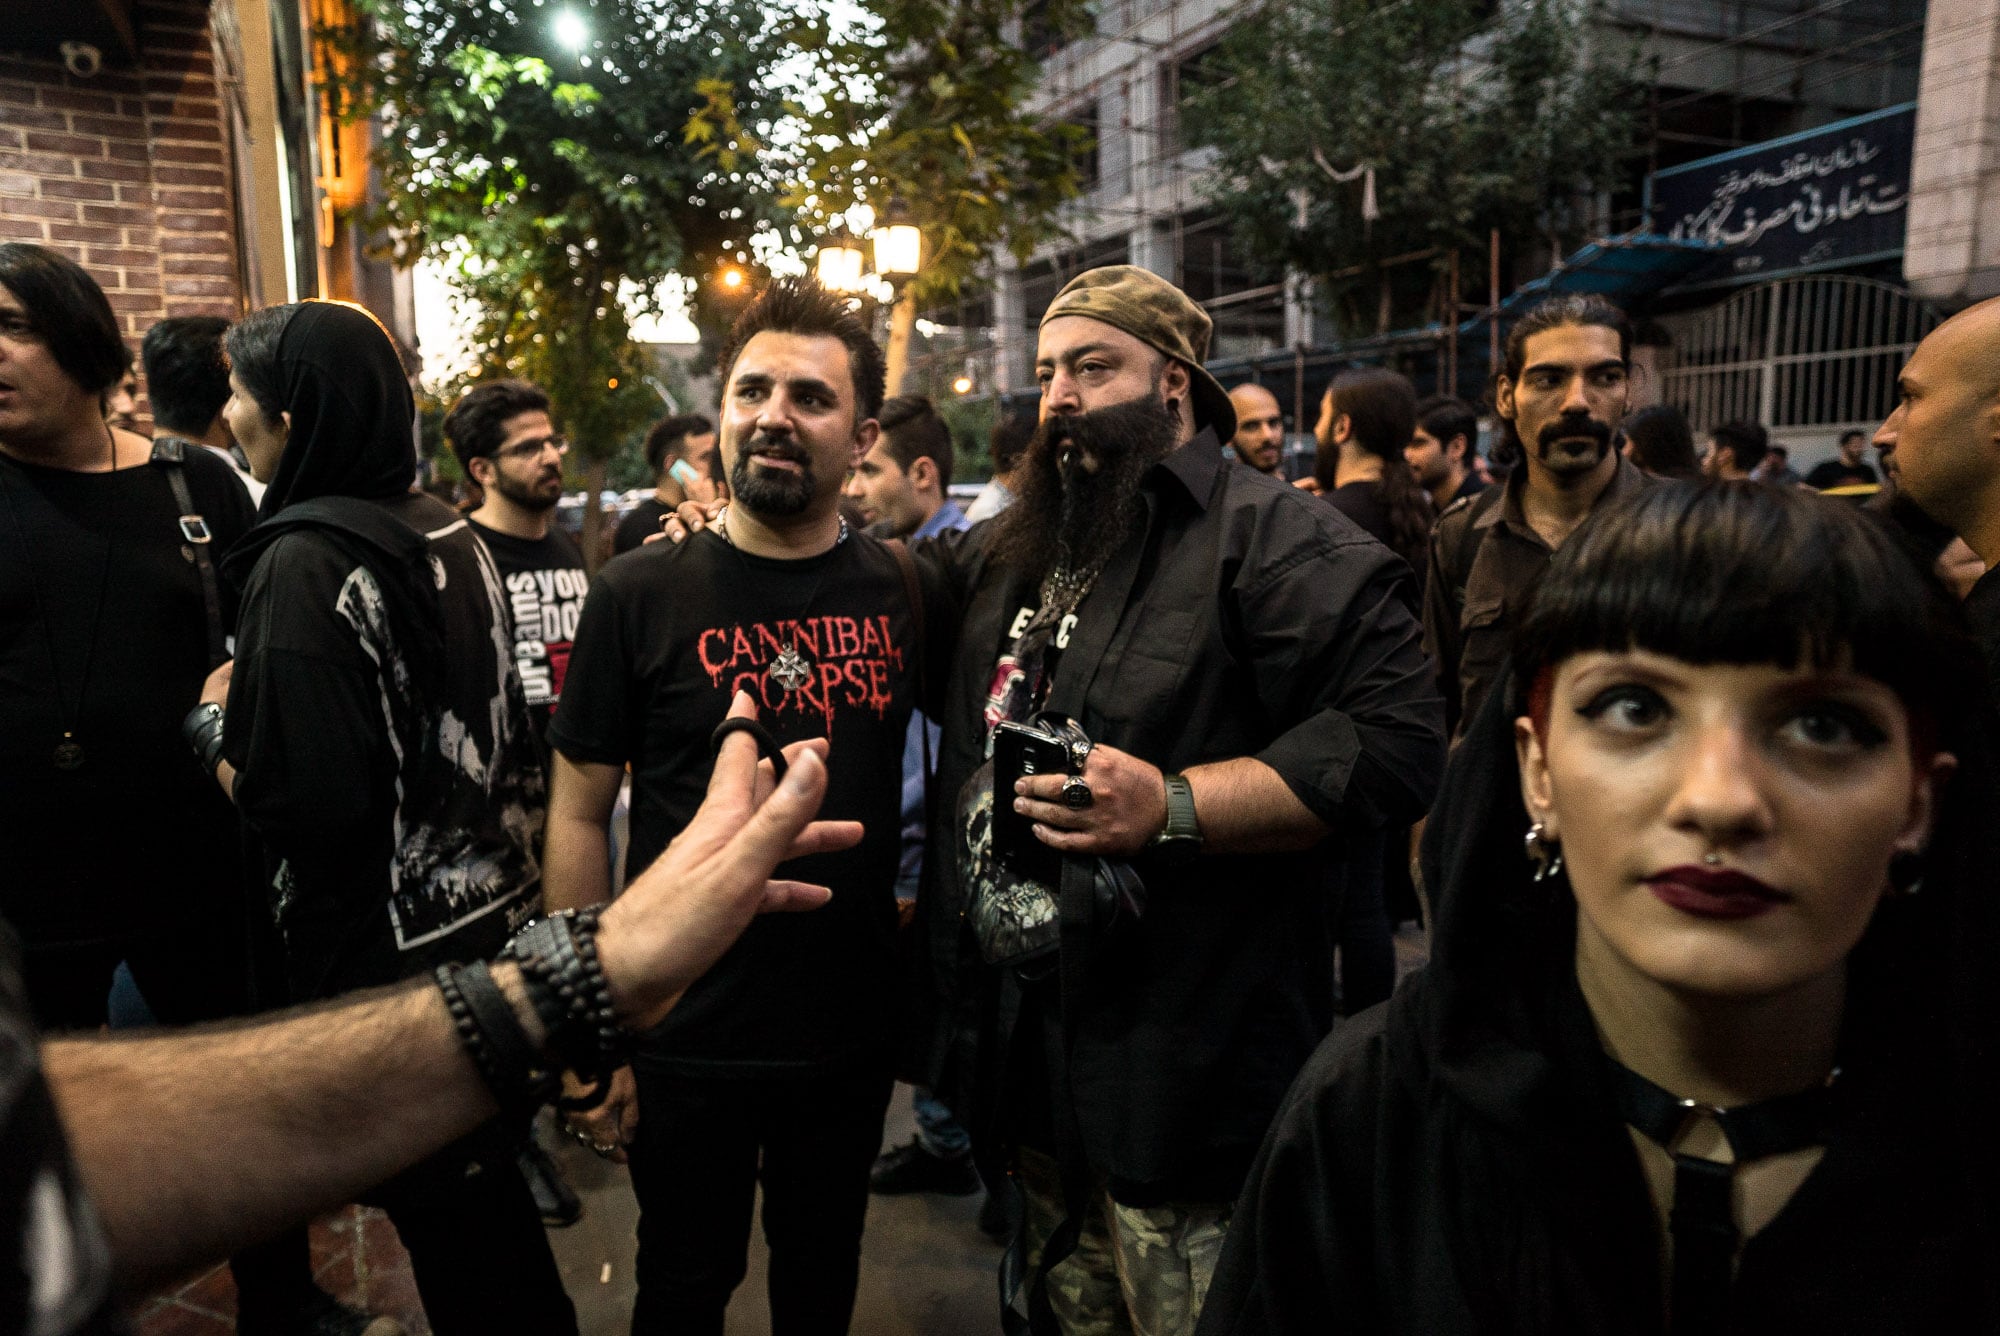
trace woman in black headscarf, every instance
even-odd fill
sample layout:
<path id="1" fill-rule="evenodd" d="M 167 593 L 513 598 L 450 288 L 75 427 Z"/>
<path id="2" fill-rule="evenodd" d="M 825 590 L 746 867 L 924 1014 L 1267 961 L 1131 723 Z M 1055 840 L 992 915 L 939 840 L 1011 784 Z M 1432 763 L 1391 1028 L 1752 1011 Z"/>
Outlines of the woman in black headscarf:
<path id="1" fill-rule="evenodd" d="M 1992 1118 L 1996 1081 L 1994 781 L 1982 670 L 1953 603 L 1869 518 L 1801 492 L 1755 486 L 1674 484 L 1609 507 L 1557 554 L 1522 623 L 1509 687 L 1492 695 L 1455 757 L 1425 836 L 1425 870 L 1439 901 L 1434 959 L 1384 1006 L 1336 1032 L 1300 1077 L 1240 1200 L 1201 1333 L 1967 1332 L 2000 1330 Z"/>
<path id="2" fill-rule="evenodd" d="M 411 394 L 391 337 L 364 309 L 311 301 L 253 313 L 228 334 L 232 395 L 224 415 L 267 490 L 255 525 L 223 568 L 243 589 L 220 755 L 245 826 L 257 847 L 282 961 L 284 999 L 301 1003 L 492 956 L 541 905 L 538 853 L 544 810 L 542 760 L 515 668 L 505 602 L 492 560 L 461 516 L 411 487 L 415 461 Z M 376 1194 L 405 1243 L 431 1327 L 442 1336 L 496 1331 L 575 1332 L 575 1318 L 513 1151 L 521 1129 L 498 1121 L 397 1178 Z"/>

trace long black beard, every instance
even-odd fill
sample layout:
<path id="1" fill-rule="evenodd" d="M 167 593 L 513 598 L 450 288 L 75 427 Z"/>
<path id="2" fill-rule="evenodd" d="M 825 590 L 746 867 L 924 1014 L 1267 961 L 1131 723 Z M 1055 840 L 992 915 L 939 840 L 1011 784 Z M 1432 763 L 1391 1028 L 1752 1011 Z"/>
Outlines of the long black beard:
<path id="1" fill-rule="evenodd" d="M 1158 395 L 1146 395 L 1079 415 L 1053 415 L 1042 422 L 1024 453 L 1013 503 L 995 520 L 994 558 L 1036 586 L 1052 569 L 1077 574 L 1095 571 L 1129 535 L 1140 512 L 1139 482 L 1146 472 L 1178 445 L 1180 422 Z"/>

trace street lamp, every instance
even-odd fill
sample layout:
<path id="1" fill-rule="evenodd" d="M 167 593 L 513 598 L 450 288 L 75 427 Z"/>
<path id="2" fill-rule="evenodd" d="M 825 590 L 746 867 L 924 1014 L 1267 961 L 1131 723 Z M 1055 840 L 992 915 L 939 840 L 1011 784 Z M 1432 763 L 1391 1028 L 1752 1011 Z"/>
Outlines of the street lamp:
<path id="1" fill-rule="evenodd" d="M 833 292 L 849 294 L 863 291 L 867 285 L 864 273 L 865 259 L 863 249 L 842 227 L 831 233 L 821 244 L 815 257 L 815 277 L 821 287 Z"/>
<path id="2" fill-rule="evenodd" d="M 560 45 L 573 52 L 580 51 L 587 44 L 589 36 L 588 28 L 582 18 L 572 11 L 564 10 L 557 14 L 553 23 L 553 34 Z"/>
<path id="3" fill-rule="evenodd" d="M 892 199 L 881 222 L 872 233 L 876 272 L 894 286 L 918 274 L 921 264 L 922 241 L 920 229 L 913 223 L 907 206 L 899 199 Z"/>

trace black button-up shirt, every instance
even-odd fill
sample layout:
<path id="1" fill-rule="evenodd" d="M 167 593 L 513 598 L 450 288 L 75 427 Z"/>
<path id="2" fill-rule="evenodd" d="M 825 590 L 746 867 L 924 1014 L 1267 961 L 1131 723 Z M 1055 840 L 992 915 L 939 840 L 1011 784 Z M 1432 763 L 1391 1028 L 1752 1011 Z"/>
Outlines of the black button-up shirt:
<path id="1" fill-rule="evenodd" d="M 1451 733 L 1455 737 L 1464 721 L 1472 719 L 1507 658 L 1526 592 L 1547 566 L 1554 552 L 1526 520 L 1521 496 L 1528 468 L 1523 462 L 1504 483 L 1447 507 L 1433 534 L 1423 613 L 1424 646 L 1436 669 L 1439 688 L 1447 703 Z M 1613 476 L 1596 503 L 1598 507 L 1630 491 L 1651 485 L 1648 476 L 1622 457 Z"/>
<path id="2" fill-rule="evenodd" d="M 1216 438 L 1206 430 L 1146 475 L 1138 568 L 1122 598 L 1111 567 L 1079 608 L 1057 670 L 1052 700 L 1079 700 L 1087 735 L 1170 771 L 1247 756 L 1268 764 L 1331 834 L 1310 851 L 1201 857 L 1177 863 L 1142 852 L 1133 861 L 1149 890 L 1145 917 L 1093 957 L 1075 1023 L 1069 1074 L 1089 1161 L 1127 1195 L 1189 1200 L 1231 1199 L 1291 1079 L 1332 1023 L 1332 929 L 1349 845 L 1427 810 L 1445 755 L 1442 710 L 1408 602 L 1409 568 L 1331 507 L 1255 470 L 1225 467 Z M 972 1089 L 996 1090 L 1004 1055 L 982 1050 L 980 1006 L 998 991 L 960 919 L 964 897 L 955 866 L 957 796 L 986 751 L 983 706 L 996 662 L 1023 607 L 1036 606 L 1036 592 L 989 560 L 991 523 L 929 552 L 962 609 L 956 653 L 939 714 L 944 729 L 920 915 L 926 920 L 934 987 L 944 1008 L 932 1030 L 929 1075 L 980 1122 Z"/>

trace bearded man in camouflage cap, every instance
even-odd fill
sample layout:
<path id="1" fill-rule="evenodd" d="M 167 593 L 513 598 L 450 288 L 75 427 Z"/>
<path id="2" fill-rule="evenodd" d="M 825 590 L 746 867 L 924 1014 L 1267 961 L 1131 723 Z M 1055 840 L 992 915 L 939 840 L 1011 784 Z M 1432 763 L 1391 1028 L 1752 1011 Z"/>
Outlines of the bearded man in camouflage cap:
<path id="1" fill-rule="evenodd" d="M 1259 472 L 1224 464 L 1235 418 L 1227 394 L 1204 368 L 1211 320 L 1173 285 L 1139 267 L 1115 266 L 1081 274 L 1057 295 L 1041 321 L 1037 361 L 1045 419 L 1024 460 L 1016 504 L 955 541 L 930 550 L 963 610 L 951 674 L 940 686 L 942 734 L 920 911 L 933 1013 L 923 1075 L 970 1124 L 983 1170 L 1013 1171 L 1024 1192 L 1026 1224 L 1009 1257 L 1015 1305 L 1041 1331 L 1191 1333 L 1244 1175 L 1289 1083 L 1333 1022 L 1333 928 L 1347 871 L 1379 876 L 1384 827 L 1410 822 L 1429 806 L 1444 760 L 1443 715 L 1410 611 L 1409 568 L 1331 507 Z M 1060 948 L 1031 961 L 1007 958 L 978 924 L 1002 876 L 989 838 L 1000 803 L 1031 819 L 1033 838 L 1063 855 Z M 997 723 L 1027 721 L 1046 709 L 1074 718 L 1092 743 L 1077 776 L 1041 775 L 996 794 L 988 742 Z M 1144 883 L 1115 908 L 1096 898 L 1101 860 Z"/>

